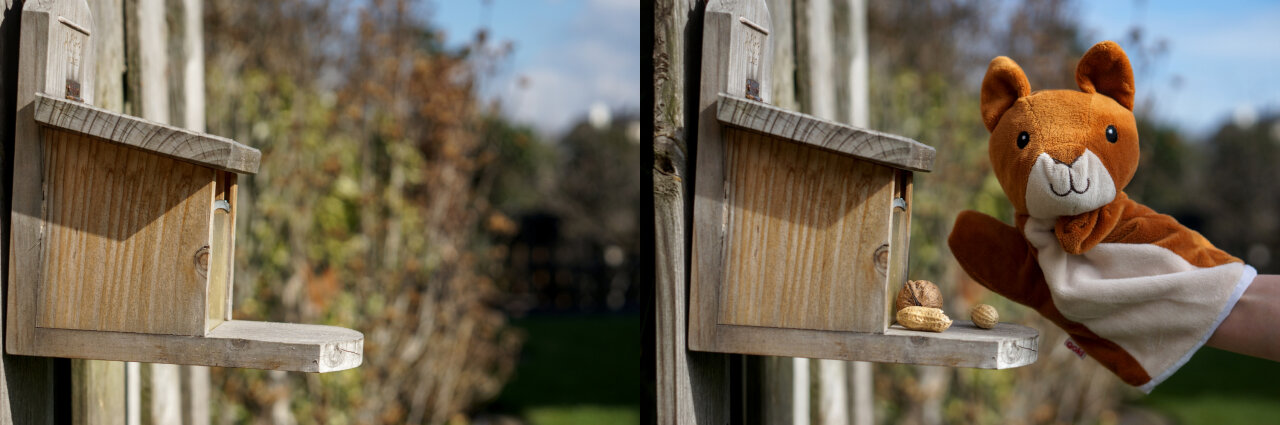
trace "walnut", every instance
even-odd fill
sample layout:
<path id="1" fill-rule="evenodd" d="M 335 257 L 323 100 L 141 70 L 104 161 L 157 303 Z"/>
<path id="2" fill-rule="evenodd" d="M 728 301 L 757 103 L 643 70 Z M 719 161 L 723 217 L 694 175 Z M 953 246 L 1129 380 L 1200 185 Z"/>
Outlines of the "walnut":
<path id="1" fill-rule="evenodd" d="M 935 308 L 942 308 L 943 303 L 941 293 L 935 284 L 926 280 L 913 280 L 905 283 L 897 295 L 895 305 L 897 310 L 912 306 L 919 306 Z"/>

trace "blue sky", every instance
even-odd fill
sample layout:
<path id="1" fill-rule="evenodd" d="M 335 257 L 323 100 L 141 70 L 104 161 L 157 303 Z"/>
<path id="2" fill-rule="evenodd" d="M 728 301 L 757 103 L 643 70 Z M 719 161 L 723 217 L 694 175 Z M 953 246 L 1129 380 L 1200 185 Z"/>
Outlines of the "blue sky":
<path id="1" fill-rule="evenodd" d="M 639 109 L 639 0 L 439 0 L 429 3 L 429 20 L 442 28 L 455 43 L 468 40 L 481 26 L 489 27 L 494 40 L 514 42 L 515 51 L 484 87 L 486 95 L 500 99 L 507 115 L 552 134 L 562 130 L 585 115 L 591 105 L 599 103 L 614 109 Z M 1201 137 L 1225 120 L 1266 110 L 1280 111 L 1280 2 L 1259 0 L 1118 0 L 1078 0 L 1078 16 L 1088 41 L 1115 40 L 1124 44 L 1132 26 L 1143 27 L 1145 40 L 1167 40 L 1168 51 L 1163 58 L 1146 66 L 1136 61 L 1138 101 L 1152 107 L 1157 117 Z"/>
<path id="2" fill-rule="evenodd" d="M 1148 69 L 1135 69 L 1139 102 L 1151 102 L 1156 116 L 1198 136 L 1205 136 L 1224 120 L 1247 117 L 1264 111 L 1280 112 L 1280 2 L 1255 0 L 1149 1 L 1082 0 L 1078 3 L 1080 20 L 1090 41 L 1110 39 L 1123 43 L 1131 27 L 1137 25 L 1144 28 L 1144 39 L 1168 41 L 1167 55 Z M 1181 82 L 1176 89 L 1172 83 L 1175 78 Z"/>
<path id="3" fill-rule="evenodd" d="M 452 46 L 469 40 L 480 27 L 488 26 L 493 41 L 512 41 L 515 49 L 499 70 L 482 88 L 486 95 L 500 100 L 507 115 L 549 134 L 558 133 L 585 116 L 592 104 L 601 104 L 611 109 L 635 111 L 639 110 L 640 72 L 640 53 L 639 0 L 439 0 L 429 3 L 428 20 L 445 31 Z"/>

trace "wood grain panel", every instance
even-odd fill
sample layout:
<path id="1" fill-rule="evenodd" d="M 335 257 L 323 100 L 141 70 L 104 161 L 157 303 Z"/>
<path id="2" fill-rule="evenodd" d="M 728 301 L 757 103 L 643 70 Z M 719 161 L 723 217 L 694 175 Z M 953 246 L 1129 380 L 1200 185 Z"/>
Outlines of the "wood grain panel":
<path id="1" fill-rule="evenodd" d="M 206 269 L 201 269 L 199 256 L 208 254 L 214 170 L 63 131 L 43 129 L 47 139 L 45 177 L 46 190 L 45 219 L 48 224 L 44 276 L 39 294 L 38 327 L 186 335 L 204 335 Z"/>
<path id="2" fill-rule="evenodd" d="M 727 153 L 727 257 L 720 294 L 720 323 L 742 325 L 802 329 L 883 332 L 885 270 L 876 263 L 876 251 L 888 242 L 893 170 L 854 158 L 734 128 L 725 129 Z"/>

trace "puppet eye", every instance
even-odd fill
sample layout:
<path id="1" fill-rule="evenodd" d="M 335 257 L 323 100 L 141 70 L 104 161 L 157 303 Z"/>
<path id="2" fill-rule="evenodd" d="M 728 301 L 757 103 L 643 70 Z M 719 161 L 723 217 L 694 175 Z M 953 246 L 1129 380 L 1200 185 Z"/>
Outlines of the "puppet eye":
<path id="1" fill-rule="evenodd" d="M 1017 142 L 1017 146 L 1021 149 L 1025 148 L 1029 142 L 1029 134 L 1024 131 L 1018 135 Z M 1110 138 L 1113 136 L 1107 136 Z"/>
<path id="2" fill-rule="evenodd" d="M 1106 129 L 1106 139 L 1112 143 L 1116 143 L 1118 139 L 1118 133 L 1114 126 L 1115 125 L 1109 125 Z"/>

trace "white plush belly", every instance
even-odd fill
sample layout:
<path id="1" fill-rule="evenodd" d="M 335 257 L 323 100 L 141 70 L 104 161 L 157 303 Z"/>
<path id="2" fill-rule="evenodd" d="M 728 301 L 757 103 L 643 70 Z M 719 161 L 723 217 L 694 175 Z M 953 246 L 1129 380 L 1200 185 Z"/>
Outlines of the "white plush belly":
<path id="1" fill-rule="evenodd" d="M 1072 255 L 1065 252 L 1054 235 L 1052 221 L 1032 218 L 1025 225 L 1025 236 L 1038 251 L 1038 260 L 1057 308 L 1066 318 L 1084 325 L 1097 334 L 1118 344 L 1132 355 L 1154 376 L 1171 367 L 1179 365 L 1189 350 L 1197 349 L 1220 322 L 1239 295 L 1252 279 L 1242 282 L 1246 266 L 1239 262 L 1204 268 L 1196 267 L 1172 251 L 1155 245 L 1102 243 L 1082 255 Z"/>

